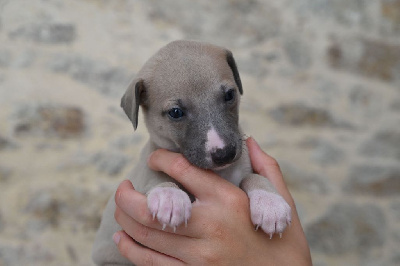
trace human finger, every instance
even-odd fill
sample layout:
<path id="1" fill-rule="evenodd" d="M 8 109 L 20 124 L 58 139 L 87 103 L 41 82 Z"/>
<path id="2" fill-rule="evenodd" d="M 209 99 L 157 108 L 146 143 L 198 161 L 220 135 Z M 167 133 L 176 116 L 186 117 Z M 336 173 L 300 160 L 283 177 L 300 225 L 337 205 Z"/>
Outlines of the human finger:
<path id="1" fill-rule="evenodd" d="M 188 253 L 188 250 L 194 249 L 193 245 L 195 244 L 196 239 L 171 232 L 167 232 L 159 229 L 148 227 L 136 221 L 130 217 L 120 209 L 117 208 L 115 217 L 118 223 L 126 233 L 136 241 L 145 246 L 162 253 L 174 257 L 182 259 L 184 255 Z"/>
<path id="2" fill-rule="evenodd" d="M 152 215 L 148 207 L 147 201 L 147 197 L 133 188 L 132 183 L 128 180 L 124 180 L 119 186 L 115 194 L 115 201 L 117 206 L 116 211 L 114 215 L 117 221 L 117 210 L 121 210 L 123 212 L 132 219 L 148 227 L 161 230 L 164 227 Z M 180 226 L 174 231 L 172 228 L 166 227 L 164 231 L 173 232 L 177 234 L 192 235 L 192 231 L 184 226 Z"/>
<path id="3" fill-rule="evenodd" d="M 118 216 L 117 210 L 121 210 L 132 219 L 144 225 L 155 229 L 162 230 L 163 225 L 158 222 L 158 220 L 153 217 L 147 205 L 147 197 L 134 189 L 131 182 L 128 180 L 124 180 L 119 186 L 115 194 L 116 210 L 114 216 L 118 223 L 117 214 Z M 196 238 L 200 237 L 203 233 L 203 227 L 198 222 L 204 217 L 205 213 L 210 212 L 197 200 L 196 203 L 192 205 L 191 217 L 188 222 L 187 227 L 183 224 L 174 229 L 169 227 L 164 228 L 164 231 L 168 232 L 172 232 L 175 234 L 188 236 Z"/>
<path id="4" fill-rule="evenodd" d="M 183 262 L 175 258 L 148 248 L 141 245 L 137 243 L 127 234 L 123 231 L 118 231 L 113 235 L 113 239 L 118 248 L 118 249 L 122 256 L 123 256 L 136 265 L 172 265 L 184 265 Z"/>
<path id="5" fill-rule="evenodd" d="M 153 218 L 147 206 L 147 197 L 141 193 L 135 190 L 132 184 L 129 180 L 124 180 L 119 186 L 116 191 L 115 196 L 115 202 L 118 208 L 122 209 L 126 213 L 131 217 L 139 222 L 148 226 L 152 226 L 156 228 L 160 226 Z"/>
<path id="6" fill-rule="evenodd" d="M 192 194 L 198 199 L 207 199 L 214 198 L 219 195 L 221 190 L 229 188 L 232 184 L 217 175 L 211 171 L 198 168 L 193 165 L 180 154 L 171 152 L 163 149 L 160 149 L 153 152 L 150 156 L 148 162 L 150 168 L 156 171 L 161 171 L 167 174 L 181 184 Z"/>
<path id="7" fill-rule="evenodd" d="M 247 140 L 247 144 L 251 161 L 252 166 L 255 172 L 267 178 L 274 186 L 278 191 L 288 202 L 293 200 L 284 181 L 282 173 L 278 163 L 275 159 L 263 151 L 254 139 L 250 137 Z"/>

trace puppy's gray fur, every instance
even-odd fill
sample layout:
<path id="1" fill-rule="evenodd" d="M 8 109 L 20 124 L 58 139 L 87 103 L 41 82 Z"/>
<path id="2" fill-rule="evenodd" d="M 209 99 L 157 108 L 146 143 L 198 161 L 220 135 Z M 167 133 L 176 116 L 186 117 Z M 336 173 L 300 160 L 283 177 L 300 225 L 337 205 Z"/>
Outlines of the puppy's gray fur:
<path id="1" fill-rule="evenodd" d="M 289 206 L 276 191 L 268 179 L 253 173 L 244 140 L 238 122 L 238 111 L 240 96 L 243 92 L 241 81 L 232 53 L 224 48 L 205 43 L 190 41 L 175 41 L 162 48 L 148 60 L 128 88 L 121 101 L 121 106 L 131 121 L 135 130 L 138 125 L 139 106 L 141 106 L 150 138 L 142 151 L 139 162 L 128 176 L 136 190 L 147 195 L 149 208 L 163 226 L 169 226 L 175 228 L 190 218 L 191 202 L 187 193 L 182 191 L 176 181 L 163 173 L 150 170 L 147 166 L 147 158 L 152 151 L 162 148 L 181 153 L 193 164 L 201 168 L 210 169 L 244 190 L 250 198 L 251 219 L 256 227 L 260 227 L 268 234 L 281 233 L 290 221 L 291 210 Z M 120 229 L 114 218 L 115 204 L 113 195 L 107 205 L 94 244 L 92 257 L 97 265 L 116 265 L 131 264 L 121 256 L 112 240 L 112 235 Z M 173 199 L 169 208 L 158 206 L 168 198 Z"/>

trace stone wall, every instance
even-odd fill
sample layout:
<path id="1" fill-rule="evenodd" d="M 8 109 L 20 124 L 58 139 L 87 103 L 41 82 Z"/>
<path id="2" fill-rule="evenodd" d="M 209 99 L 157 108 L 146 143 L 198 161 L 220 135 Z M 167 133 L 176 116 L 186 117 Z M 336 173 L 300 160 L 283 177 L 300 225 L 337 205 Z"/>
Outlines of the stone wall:
<path id="1" fill-rule="evenodd" d="M 250 0 L 196 1 L 172 0 L 168 1 L 88 0 L 0 0 L 0 265 L 91 265 L 90 256 L 91 245 L 105 202 L 135 162 L 147 136 L 144 124 L 140 120 L 138 131 L 133 133 L 132 126 L 119 107 L 119 101 L 129 81 L 152 54 L 163 45 L 175 39 L 198 39 L 225 46 L 232 50 L 238 64 L 244 88 L 241 106 L 241 123 L 246 133 L 256 138 L 267 152 L 278 159 L 295 200 L 312 250 L 314 265 L 400 265 L 400 117 L 400 0 Z"/>

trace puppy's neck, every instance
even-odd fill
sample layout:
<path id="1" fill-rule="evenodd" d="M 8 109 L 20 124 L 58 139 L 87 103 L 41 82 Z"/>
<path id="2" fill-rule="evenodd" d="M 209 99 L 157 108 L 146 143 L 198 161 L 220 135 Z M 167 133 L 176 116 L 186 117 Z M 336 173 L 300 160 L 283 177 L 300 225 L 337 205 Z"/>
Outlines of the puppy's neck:
<path id="1" fill-rule="evenodd" d="M 159 149 L 164 149 L 177 153 L 181 153 L 180 148 L 176 144 L 171 141 L 163 140 L 165 141 L 155 141 L 150 135 L 149 145 L 150 143 L 150 149 L 153 151 Z"/>

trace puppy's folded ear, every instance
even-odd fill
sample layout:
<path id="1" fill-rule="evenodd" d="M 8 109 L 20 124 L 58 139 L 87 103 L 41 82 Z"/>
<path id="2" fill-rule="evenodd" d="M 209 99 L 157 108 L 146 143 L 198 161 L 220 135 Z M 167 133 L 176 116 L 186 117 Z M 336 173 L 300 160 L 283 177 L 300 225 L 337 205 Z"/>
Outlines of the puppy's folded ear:
<path id="1" fill-rule="evenodd" d="M 241 81 L 240 77 L 232 52 L 228 50 L 226 50 L 226 59 L 228 64 L 232 71 L 236 85 L 238 86 L 240 94 L 243 94 L 243 90 Z"/>
<path id="2" fill-rule="evenodd" d="M 146 90 L 145 88 L 143 79 L 134 79 L 130 84 L 127 89 L 121 100 L 121 106 L 128 117 L 131 121 L 135 130 L 137 129 L 138 121 L 139 108 L 140 104 L 143 104 L 145 96 Z"/>

